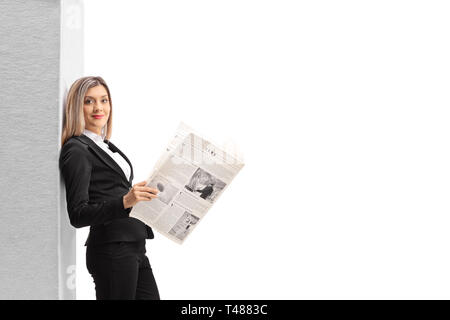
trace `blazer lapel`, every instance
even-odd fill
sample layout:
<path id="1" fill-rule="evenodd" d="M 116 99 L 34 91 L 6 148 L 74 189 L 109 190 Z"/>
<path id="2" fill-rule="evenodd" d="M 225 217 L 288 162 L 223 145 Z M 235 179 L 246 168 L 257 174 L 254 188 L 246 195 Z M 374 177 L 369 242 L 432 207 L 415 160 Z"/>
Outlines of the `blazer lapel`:
<path id="1" fill-rule="evenodd" d="M 93 141 L 88 137 L 83 134 L 77 137 L 85 143 L 88 144 L 89 148 L 108 166 L 119 174 L 127 184 L 131 184 L 132 179 L 133 175 L 133 170 L 130 161 L 126 158 L 124 154 L 120 152 L 120 153 L 126 160 L 130 164 L 131 172 L 130 176 L 130 180 L 127 179 L 123 171 L 114 159 L 113 159 L 100 147 Z M 110 147 L 112 143 L 105 139 Z M 115 151 L 110 148 L 113 152 L 117 152 L 116 151 Z M 119 149 L 114 146 L 117 150 Z"/>
<path id="2" fill-rule="evenodd" d="M 105 139 L 105 143 L 107 143 L 111 151 L 116 152 L 117 152 L 127 161 L 130 166 L 131 170 L 129 182 L 131 184 L 132 181 L 134 176 L 133 171 L 133 167 L 130 161 L 122 151 L 118 148 L 111 142 L 109 140 Z"/>

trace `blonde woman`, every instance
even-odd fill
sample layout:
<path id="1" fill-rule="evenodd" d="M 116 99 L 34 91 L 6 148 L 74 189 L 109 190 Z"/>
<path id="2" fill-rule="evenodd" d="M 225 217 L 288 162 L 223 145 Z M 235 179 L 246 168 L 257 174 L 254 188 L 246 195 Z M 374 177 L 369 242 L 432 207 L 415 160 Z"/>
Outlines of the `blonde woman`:
<path id="1" fill-rule="evenodd" d="M 95 283 L 96 296 L 97 300 L 112 299 L 159 299 L 159 293 L 146 252 L 145 241 L 154 237 L 152 229 L 140 221 L 129 216 L 132 207 L 139 201 L 150 201 L 158 195 L 156 189 L 145 186 L 145 181 L 132 185 L 133 169 L 130 160 L 110 140 L 112 132 L 112 105 L 110 91 L 102 77 L 84 77 L 75 81 L 68 92 L 62 136 L 62 146 L 59 162 L 60 169 L 65 183 L 67 208 L 71 224 L 76 228 L 90 226 L 90 231 L 86 243 L 86 266 Z"/>

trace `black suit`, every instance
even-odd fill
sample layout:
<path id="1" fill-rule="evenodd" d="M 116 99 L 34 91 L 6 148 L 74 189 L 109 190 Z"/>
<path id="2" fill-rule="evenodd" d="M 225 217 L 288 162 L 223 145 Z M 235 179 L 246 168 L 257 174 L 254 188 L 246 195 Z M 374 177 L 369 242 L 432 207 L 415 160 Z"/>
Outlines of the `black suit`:
<path id="1" fill-rule="evenodd" d="M 123 203 L 123 197 L 132 188 L 133 169 L 130 161 L 115 145 L 105 139 L 111 151 L 117 152 L 129 163 L 131 170 L 129 181 L 120 167 L 106 152 L 87 136 L 83 134 L 69 138 L 61 149 L 59 164 L 66 188 L 67 209 L 71 224 L 77 228 L 90 226 L 89 236 L 85 244 L 87 248 L 87 266 L 94 279 L 96 286 L 97 299 L 109 299 L 159 298 L 159 296 L 148 259 L 145 255 L 145 239 L 150 239 L 154 237 L 152 229 L 139 220 L 128 216 L 132 208 L 125 209 Z M 136 279 L 137 283 L 132 283 L 131 279 Z M 111 282 L 117 283 L 114 287 Z"/>
<path id="2" fill-rule="evenodd" d="M 126 178 L 121 168 L 110 156 L 88 137 L 83 134 L 79 136 L 73 136 L 62 147 L 59 163 L 66 187 L 66 194 L 67 208 L 71 224 L 77 228 L 91 226 L 89 235 L 85 245 L 119 241 L 135 241 L 145 239 L 150 239 L 154 237 L 152 229 L 139 220 L 129 217 L 130 208 L 124 210 L 123 197 L 132 186 L 133 170 L 131 163 L 125 155 L 109 141 L 105 140 L 112 152 L 119 152 L 129 164 L 131 169 L 130 181 Z"/>

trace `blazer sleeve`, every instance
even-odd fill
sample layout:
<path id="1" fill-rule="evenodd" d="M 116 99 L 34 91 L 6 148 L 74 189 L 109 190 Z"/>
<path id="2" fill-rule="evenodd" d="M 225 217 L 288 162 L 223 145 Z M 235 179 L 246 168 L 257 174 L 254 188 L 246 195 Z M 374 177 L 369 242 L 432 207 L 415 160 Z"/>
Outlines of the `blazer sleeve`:
<path id="1" fill-rule="evenodd" d="M 92 167 L 85 150 L 80 146 L 72 144 L 69 148 L 63 148 L 60 155 L 59 166 L 65 182 L 67 207 L 70 223 L 76 228 L 101 224 L 114 219 L 129 217 L 130 208 L 125 209 L 123 205 L 123 197 L 121 196 L 111 200 L 94 202 L 89 200 L 89 189 Z"/>

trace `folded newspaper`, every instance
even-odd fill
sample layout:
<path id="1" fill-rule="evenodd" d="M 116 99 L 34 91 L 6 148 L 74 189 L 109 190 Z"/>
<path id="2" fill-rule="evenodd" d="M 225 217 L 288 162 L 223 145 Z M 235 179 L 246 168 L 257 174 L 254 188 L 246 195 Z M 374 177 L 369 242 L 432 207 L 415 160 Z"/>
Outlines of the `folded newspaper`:
<path id="1" fill-rule="evenodd" d="M 184 242 L 188 236 L 217 200 L 244 165 L 241 157 L 224 150 L 204 139 L 191 128 L 185 124 L 181 122 L 174 137 L 165 151 L 155 165 L 152 172 L 147 180 L 146 186 L 158 189 L 158 197 L 150 201 L 142 201 L 137 203 L 130 212 L 130 216 L 140 220 L 168 238 L 180 244 Z"/>

